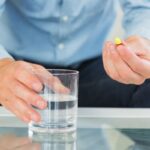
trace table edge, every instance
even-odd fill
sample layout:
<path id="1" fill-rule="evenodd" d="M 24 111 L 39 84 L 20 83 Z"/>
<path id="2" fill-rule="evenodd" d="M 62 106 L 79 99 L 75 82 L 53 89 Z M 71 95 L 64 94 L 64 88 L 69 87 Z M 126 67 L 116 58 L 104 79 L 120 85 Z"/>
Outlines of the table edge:
<path id="1" fill-rule="evenodd" d="M 85 118 L 150 118 L 150 109 L 148 108 L 79 108 L 78 111 L 78 117 L 80 118 L 84 117 Z M 0 117 L 3 116 L 7 116 L 5 117 L 10 116 L 15 117 L 14 114 L 13 114 L 7 110 L 3 107 L 0 107 Z"/>

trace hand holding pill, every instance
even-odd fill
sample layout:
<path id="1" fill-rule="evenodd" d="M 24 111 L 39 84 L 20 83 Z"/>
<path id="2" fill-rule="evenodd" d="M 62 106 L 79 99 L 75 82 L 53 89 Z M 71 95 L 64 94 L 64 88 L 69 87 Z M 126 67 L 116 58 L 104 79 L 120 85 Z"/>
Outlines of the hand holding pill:
<path id="1" fill-rule="evenodd" d="M 111 42 L 106 42 L 104 47 L 103 50 L 103 62 L 106 73 L 113 79 L 125 84 L 142 84 L 146 79 L 150 78 L 150 40 L 140 37 L 136 36 L 132 36 L 124 40 L 120 40 L 120 38 L 116 38 L 115 41 L 115 43 Z"/>

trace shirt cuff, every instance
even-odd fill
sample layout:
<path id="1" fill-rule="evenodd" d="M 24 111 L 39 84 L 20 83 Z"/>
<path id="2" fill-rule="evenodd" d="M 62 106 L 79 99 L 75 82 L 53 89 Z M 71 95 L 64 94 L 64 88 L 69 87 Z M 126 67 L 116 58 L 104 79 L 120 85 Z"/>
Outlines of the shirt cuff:
<path id="1" fill-rule="evenodd" d="M 0 46 L 0 59 L 6 58 L 10 58 L 14 60 L 14 59 L 7 51 L 1 44 Z"/>

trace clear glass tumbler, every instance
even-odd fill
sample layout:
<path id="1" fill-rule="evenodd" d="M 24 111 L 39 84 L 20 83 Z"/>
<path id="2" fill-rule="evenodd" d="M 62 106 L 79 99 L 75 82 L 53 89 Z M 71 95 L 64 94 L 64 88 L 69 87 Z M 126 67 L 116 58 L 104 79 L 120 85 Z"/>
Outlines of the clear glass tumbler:
<path id="1" fill-rule="evenodd" d="M 78 84 L 79 72 L 74 70 L 60 69 L 48 69 L 46 74 L 41 71 L 37 72 L 36 74 L 43 84 L 43 90 L 39 93 L 41 97 L 42 97 L 47 101 L 47 105 L 46 109 L 42 110 L 39 109 L 34 107 L 40 114 L 41 116 L 41 121 L 37 123 L 33 121 L 29 123 L 29 130 L 33 131 L 34 132 L 42 132 L 57 133 L 72 132 L 76 130 L 77 115 L 78 99 Z M 51 78 L 52 74 L 55 78 Z"/>

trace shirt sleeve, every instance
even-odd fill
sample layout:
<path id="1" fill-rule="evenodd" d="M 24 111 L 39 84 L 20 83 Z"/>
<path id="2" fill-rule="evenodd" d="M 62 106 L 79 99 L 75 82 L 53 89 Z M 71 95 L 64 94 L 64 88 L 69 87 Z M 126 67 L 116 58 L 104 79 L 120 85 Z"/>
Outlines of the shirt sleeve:
<path id="1" fill-rule="evenodd" d="M 150 0 L 120 0 L 120 2 L 122 6 L 124 12 L 123 25 L 123 26 L 125 30 L 125 37 L 127 37 L 131 35 L 139 35 L 146 38 L 150 39 L 150 18 L 149 20 L 150 14 Z"/>
<path id="2" fill-rule="evenodd" d="M 0 43 L 0 59 L 5 58 L 12 58 L 13 60 L 13 58 L 7 51 L 4 47 L 4 45 L 3 47 Z M 5 8 L 5 4 L 6 0 L 0 0 L 0 16 L 2 14 Z"/>

